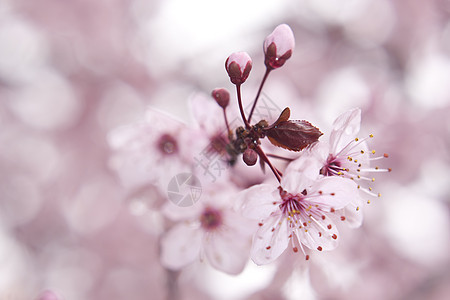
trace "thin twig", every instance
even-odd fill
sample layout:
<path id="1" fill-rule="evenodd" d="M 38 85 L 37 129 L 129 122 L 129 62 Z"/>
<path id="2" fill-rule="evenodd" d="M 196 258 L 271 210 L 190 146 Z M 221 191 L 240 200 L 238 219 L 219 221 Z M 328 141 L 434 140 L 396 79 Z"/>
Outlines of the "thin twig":
<path id="1" fill-rule="evenodd" d="M 242 119 L 243 119 L 246 129 L 250 129 L 251 128 L 250 124 L 247 120 L 245 116 L 245 115 L 242 103 L 241 94 L 240 84 L 236 84 L 236 88 L 238 100 L 239 107 Z"/>
<path id="2" fill-rule="evenodd" d="M 266 68 L 266 71 L 262 80 L 256 96 L 254 101 L 249 115 L 248 122 L 250 123 L 252 116 L 258 100 L 264 84 L 269 74 L 272 69 Z"/>

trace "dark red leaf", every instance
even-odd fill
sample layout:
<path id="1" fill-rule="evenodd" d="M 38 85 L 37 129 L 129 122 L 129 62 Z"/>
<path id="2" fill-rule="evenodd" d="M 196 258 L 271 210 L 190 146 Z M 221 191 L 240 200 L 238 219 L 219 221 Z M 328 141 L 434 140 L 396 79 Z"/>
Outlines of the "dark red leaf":
<path id="1" fill-rule="evenodd" d="M 309 122 L 301 120 L 287 120 L 279 122 L 278 119 L 274 124 L 268 127 L 265 132 L 271 143 L 276 146 L 284 148 L 293 151 L 299 151 L 317 141 L 322 134 L 319 129 L 310 124 Z"/>
<path id="2" fill-rule="evenodd" d="M 276 126 L 277 125 L 281 122 L 286 121 L 289 119 L 290 115 L 290 111 L 289 107 L 286 107 L 282 112 L 279 117 L 271 126 L 272 127 Z"/>

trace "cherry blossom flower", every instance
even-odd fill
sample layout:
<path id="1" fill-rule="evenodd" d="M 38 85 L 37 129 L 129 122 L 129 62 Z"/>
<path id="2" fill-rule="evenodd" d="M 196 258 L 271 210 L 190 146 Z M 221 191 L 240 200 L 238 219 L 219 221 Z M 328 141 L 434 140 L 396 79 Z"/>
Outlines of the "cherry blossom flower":
<path id="1" fill-rule="evenodd" d="M 375 181 L 375 177 L 370 175 L 374 173 L 385 172 L 390 172 L 391 168 L 381 168 L 377 166 L 371 167 L 372 162 L 387 158 L 387 153 L 380 156 L 375 156 L 376 150 L 370 150 L 366 141 L 374 136 L 371 134 L 365 138 L 359 139 L 357 135 L 360 129 L 361 113 L 361 109 L 353 109 L 344 113 L 335 120 L 333 124 L 333 128 L 328 143 L 320 143 L 311 149 L 321 162 L 320 170 L 320 174 L 324 176 L 338 176 L 350 179 L 358 182 L 357 188 L 369 195 L 375 197 L 380 197 L 381 193 L 375 193 L 368 183 Z"/>
<path id="2" fill-rule="evenodd" d="M 178 270 L 193 262 L 207 260 L 214 268 L 230 274 L 237 274 L 241 272 L 248 260 L 254 224 L 233 210 L 232 200 L 235 195 L 235 188 L 231 185 L 224 186 L 216 184 L 203 192 L 201 200 L 191 207 L 181 208 L 169 203 L 164 207 L 163 212 L 169 219 L 177 222 L 162 239 L 161 243 L 162 247 L 161 260 L 163 265 L 169 269 Z"/>
<path id="3" fill-rule="evenodd" d="M 361 225 L 363 216 L 360 211 L 363 201 L 363 195 L 367 194 L 374 197 L 379 197 L 382 195 L 373 192 L 372 187 L 368 186 L 366 187 L 365 183 L 374 182 L 375 178 L 367 175 L 371 173 L 391 171 L 388 169 L 384 169 L 370 166 L 371 162 L 380 159 L 386 158 L 387 154 L 378 157 L 374 157 L 375 151 L 368 151 L 367 139 L 374 137 L 370 135 L 366 138 L 360 139 L 356 137 L 360 129 L 361 115 L 360 109 L 352 109 L 340 115 L 334 122 L 332 131 L 330 135 L 329 142 L 319 142 L 302 154 L 300 158 L 290 164 L 289 168 L 293 171 L 301 172 L 310 178 L 316 178 L 318 173 L 322 176 L 328 177 L 333 176 L 348 180 L 352 180 L 358 183 L 355 187 L 365 193 L 356 193 L 351 202 L 342 213 L 346 218 L 347 224 L 352 227 L 357 227 Z"/>
<path id="4" fill-rule="evenodd" d="M 243 216 L 259 221 L 259 227 L 253 239 L 251 257 L 254 262 L 259 265 L 270 263 L 280 256 L 290 243 L 294 252 L 302 251 L 306 255 L 306 259 L 310 259 L 303 246 L 318 251 L 334 249 L 337 245 L 338 232 L 335 223 L 339 220 L 346 220 L 338 213 L 351 202 L 351 198 L 355 192 L 355 183 L 350 180 L 343 180 L 337 177 L 323 177 L 317 180 L 312 180 L 301 173 L 289 170 L 284 175 L 278 190 L 274 185 L 266 184 L 256 185 L 240 193 L 239 199 Z"/>
<path id="5" fill-rule="evenodd" d="M 193 155 L 197 152 L 196 143 L 191 143 L 195 138 L 197 133 L 193 130 L 174 118 L 154 109 L 149 109 L 146 113 L 144 120 L 126 126 L 120 127 L 111 132 L 108 137 L 109 144 L 113 152 L 110 162 L 110 167 L 117 172 L 124 186 L 134 188 L 147 184 L 153 184 L 165 192 L 166 185 L 172 177 L 181 172 L 189 172 L 191 169 Z"/>

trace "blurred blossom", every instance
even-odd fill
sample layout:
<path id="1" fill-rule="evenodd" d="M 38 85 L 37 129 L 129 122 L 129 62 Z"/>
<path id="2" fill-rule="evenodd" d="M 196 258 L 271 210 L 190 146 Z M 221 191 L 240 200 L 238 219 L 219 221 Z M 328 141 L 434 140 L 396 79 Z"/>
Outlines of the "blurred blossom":
<path id="1" fill-rule="evenodd" d="M 46 290 L 40 294 L 36 300 L 61 300 L 62 298 L 60 297 L 52 291 L 48 290 Z"/>
<path id="2" fill-rule="evenodd" d="M 409 72 L 406 80 L 406 90 L 411 97 L 412 101 L 420 107 L 431 109 L 434 108 L 440 108 L 448 106 L 450 99 L 450 89 L 447 78 L 450 78 L 450 56 L 432 51 L 428 51 L 431 53 L 425 53 L 421 55 L 417 54 L 411 59 Z"/>
<path id="3" fill-rule="evenodd" d="M 34 80 L 20 89 L 11 91 L 7 98 L 12 111 L 22 122 L 37 129 L 52 130 L 61 130 L 73 125 L 78 118 L 81 109 L 80 104 L 76 99 L 76 96 L 70 84 L 62 76 L 50 71 L 41 71 L 34 79 Z"/>
<path id="4" fill-rule="evenodd" d="M 45 65 L 48 61 L 49 51 L 48 43 L 43 32 L 25 19 L 11 14 L 0 14 L 2 25 L 0 28 L 0 55 L 0 80 L 12 85 L 22 84 L 30 82 Z"/>
<path id="5" fill-rule="evenodd" d="M 396 187 L 391 190 L 396 190 L 394 197 L 390 204 L 382 203 L 389 207 L 385 210 L 384 223 L 386 234 L 395 249 L 409 259 L 420 263 L 426 266 L 438 266 L 447 261 L 447 256 L 449 252 L 450 242 L 446 237 L 450 236 L 450 221 L 447 213 L 445 204 L 429 195 L 425 194 L 418 188 L 416 188 L 422 184 L 412 184 L 406 188 Z M 402 209 L 409 206 L 408 210 Z M 417 243 L 418 239 L 422 242 Z"/>

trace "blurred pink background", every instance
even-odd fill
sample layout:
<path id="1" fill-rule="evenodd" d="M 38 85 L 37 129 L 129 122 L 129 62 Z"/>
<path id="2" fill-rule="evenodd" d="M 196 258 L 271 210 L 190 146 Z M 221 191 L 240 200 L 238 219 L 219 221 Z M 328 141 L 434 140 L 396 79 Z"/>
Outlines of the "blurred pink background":
<path id="1" fill-rule="evenodd" d="M 36 299 L 43 290 L 51 290 L 62 299 L 426 299 L 448 299 L 450 295 L 450 19 L 450 0 L 382 0 L 334 1 L 329 0 L 219 1 L 69 0 L 2 0 L 0 4 L 0 256 L 0 299 Z M 232 88 L 224 69 L 224 60 L 233 51 L 246 51 L 252 56 L 254 67 L 244 88 L 244 99 L 251 99 L 264 73 L 262 40 L 280 23 L 290 24 L 296 39 L 296 48 L 292 57 L 282 69 L 273 72 L 263 91 L 281 107 L 296 101 L 305 111 L 295 111 L 294 117 L 306 119 L 325 129 L 339 114 L 353 107 L 362 107 L 362 133 L 373 133 L 372 147 L 380 153 L 390 153 L 387 165 L 394 171 L 378 177 L 375 188 L 384 195 L 364 208 L 365 220 L 361 229 L 342 231 L 343 241 L 337 250 L 320 256 L 306 272 L 302 262 L 257 267 L 251 262 L 241 275 L 234 277 L 222 274 L 204 265 L 191 267 L 180 273 L 164 270 L 159 261 L 159 235 L 164 228 L 154 190 L 150 188 L 130 191 L 121 186 L 116 175 L 109 167 L 108 132 L 141 118 L 148 106 L 159 108 L 189 123 L 188 100 L 220 86 Z"/>

